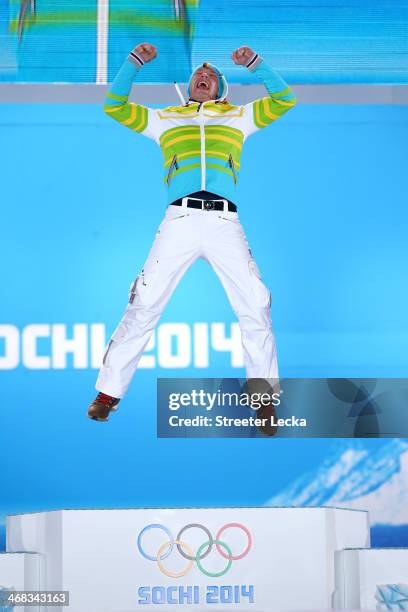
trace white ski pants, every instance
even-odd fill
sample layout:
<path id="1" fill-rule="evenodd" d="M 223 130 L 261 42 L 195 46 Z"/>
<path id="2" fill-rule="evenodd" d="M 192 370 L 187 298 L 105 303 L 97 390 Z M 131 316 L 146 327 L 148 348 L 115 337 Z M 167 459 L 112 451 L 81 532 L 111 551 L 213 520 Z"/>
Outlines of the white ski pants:
<path id="1" fill-rule="evenodd" d="M 117 398 L 123 397 L 134 374 L 141 356 L 157 324 L 161 314 L 178 283 L 189 267 L 200 257 L 210 264 L 220 280 L 239 322 L 241 331 L 244 360 L 247 378 L 278 378 L 278 373 L 275 342 L 270 319 L 271 295 L 261 279 L 259 271 L 248 245 L 246 237 L 236 212 L 195 209 L 170 205 L 167 209 L 143 268 L 131 287 L 129 300 L 123 316 L 106 349 L 96 385 L 96 389 Z"/>

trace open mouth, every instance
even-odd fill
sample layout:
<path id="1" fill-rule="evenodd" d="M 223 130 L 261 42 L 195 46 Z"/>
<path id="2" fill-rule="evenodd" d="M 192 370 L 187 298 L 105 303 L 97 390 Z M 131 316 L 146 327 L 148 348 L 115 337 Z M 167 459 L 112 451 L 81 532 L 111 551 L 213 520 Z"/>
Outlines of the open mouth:
<path id="1" fill-rule="evenodd" d="M 209 90 L 209 86 L 208 82 L 204 81 L 205 80 L 200 80 L 199 82 L 198 80 L 197 87 L 198 89 L 207 90 Z"/>

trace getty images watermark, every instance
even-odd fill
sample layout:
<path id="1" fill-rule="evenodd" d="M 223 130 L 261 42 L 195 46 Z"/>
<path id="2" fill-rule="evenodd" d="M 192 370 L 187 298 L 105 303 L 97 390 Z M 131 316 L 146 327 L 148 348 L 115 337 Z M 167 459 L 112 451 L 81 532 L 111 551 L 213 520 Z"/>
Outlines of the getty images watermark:
<path id="1" fill-rule="evenodd" d="M 194 389 L 190 392 L 174 392 L 169 394 L 168 407 L 171 412 L 178 412 L 187 408 L 198 408 L 208 413 L 233 408 L 244 407 L 251 410 L 255 415 L 250 414 L 246 417 L 228 416 L 223 413 L 212 416 L 199 414 L 187 417 L 176 414 L 169 416 L 169 427 L 254 427 L 270 425 L 275 426 L 298 427 L 307 427 L 307 419 L 299 419 L 294 416 L 283 418 L 278 418 L 274 410 L 267 416 L 258 416 L 258 411 L 262 414 L 264 409 L 271 406 L 275 408 L 281 405 L 281 390 L 269 393 L 265 392 L 223 392 L 219 389 L 215 392 L 209 392 L 202 389 Z"/>
<path id="2" fill-rule="evenodd" d="M 280 437 L 325 438 L 408 437 L 408 411 L 400 408 L 405 407 L 408 390 L 408 379 L 282 379 L 278 382 L 271 379 L 203 378 L 190 379 L 158 378 L 157 383 L 157 435 L 164 438 L 243 437 L 261 437 L 265 434 Z"/>
<path id="3" fill-rule="evenodd" d="M 275 435 L 280 428 L 289 428 L 294 429 L 307 427 L 307 419 L 290 413 L 282 408 L 282 397 L 284 392 L 279 385 L 279 381 L 272 379 L 229 379 L 158 379 L 158 437 L 258 437 L 262 435 Z"/>

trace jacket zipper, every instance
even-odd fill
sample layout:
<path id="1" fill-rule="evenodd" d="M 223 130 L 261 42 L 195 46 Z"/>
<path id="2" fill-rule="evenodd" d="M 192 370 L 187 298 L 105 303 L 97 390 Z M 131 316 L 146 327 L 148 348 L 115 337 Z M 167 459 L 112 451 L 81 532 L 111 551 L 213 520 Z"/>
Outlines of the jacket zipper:
<path id="1" fill-rule="evenodd" d="M 177 160 L 177 156 L 175 153 L 170 164 L 166 180 L 169 187 L 171 180 L 174 168 L 177 170 L 179 168 Z"/>
<path id="2" fill-rule="evenodd" d="M 229 156 L 229 164 L 232 171 L 234 180 L 234 184 L 238 183 L 237 182 L 237 177 L 235 168 L 235 164 L 231 154 Z"/>
<path id="3" fill-rule="evenodd" d="M 201 154 L 201 190 L 206 190 L 206 168 L 205 147 L 205 140 L 204 119 L 204 114 L 203 116 L 204 107 L 202 101 L 199 105 L 200 127 Z"/>

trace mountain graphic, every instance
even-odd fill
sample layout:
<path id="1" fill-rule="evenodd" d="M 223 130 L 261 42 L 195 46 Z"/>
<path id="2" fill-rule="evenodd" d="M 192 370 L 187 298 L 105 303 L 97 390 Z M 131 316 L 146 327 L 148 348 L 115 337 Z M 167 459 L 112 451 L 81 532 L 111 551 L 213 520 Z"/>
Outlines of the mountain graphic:
<path id="1" fill-rule="evenodd" d="M 371 525 L 408 525 L 408 441 L 395 439 L 374 451 L 366 449 L 359 441 L 345 442 L 317 469 L 306 474 L 289 485 L 267 502 L 266 506 L 333 506 L 369 510 Z"/>

